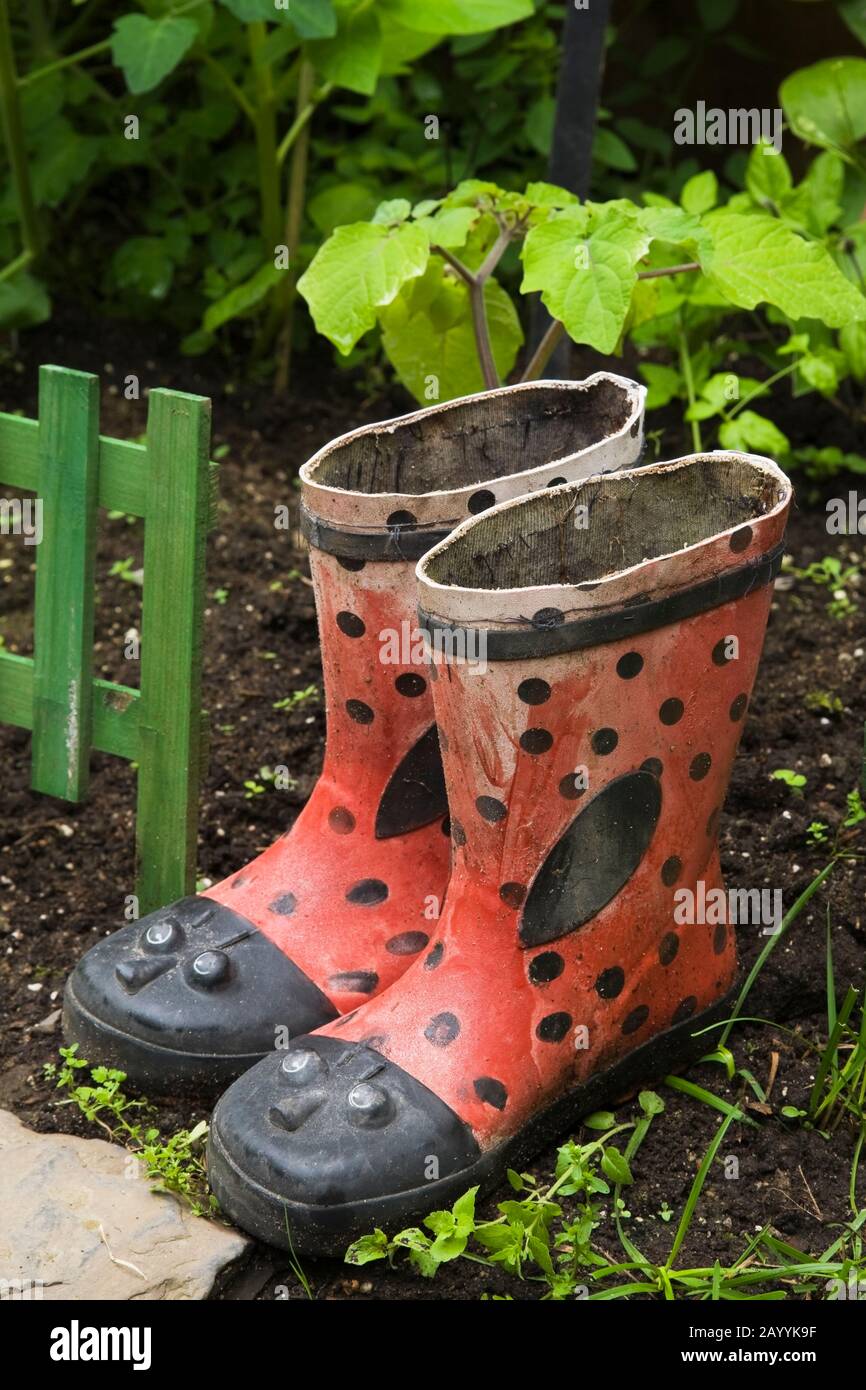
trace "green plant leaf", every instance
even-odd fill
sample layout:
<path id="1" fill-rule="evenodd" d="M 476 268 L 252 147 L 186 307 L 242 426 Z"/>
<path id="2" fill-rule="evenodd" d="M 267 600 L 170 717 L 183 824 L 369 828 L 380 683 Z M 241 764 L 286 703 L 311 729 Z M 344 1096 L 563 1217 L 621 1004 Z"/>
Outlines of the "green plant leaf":
<path id="1" fill-rule="evenodd" d="M 718 201 L 719 188 L 717 176 L 712 170 L 706 170 L 691 177 L 683 187 L 680 197 L 681 206 L 689 214 L 700 216 L 714 208 Z"/>
<path id="2" fill-rule="evenodd" d="M 526 136 L 532 148 L 542 155 L 548 155 L 551 147 L 556 113 L 556 100 L 551 96 L 542 96 L 532 103 L 527 112 L 524 124 Z"/>
<path id="3" fill-rule="evenodd" d="M 406 286 L 396 301 L 380 315 L 385 350 L 402 383 L 424 404 L 433 399 L 445 401 L 485 389 L 473 331 L 469 294 L 465 283 L 446 270 L 440 258 L 432 256 L 426 275 Z M 491 278 L 485 286 L 485 301 L 494 360 L 500 376 L 504 379 L 512 369 L 524 336 L 512 301 L 498 282 Z"/>
<path id="4" fill-rule="evenodd" d="M 866 4 L 861 0 L 837 0 L 837 8 L 840 15 L 851 31 L 862 43 L 866 46 Z"/>
<path id="5" fill-rule="evenodd" d="M 780 209 L 793 188 L 793 181 L 789 165 L 782 154 L 776 154 L 772 145 L 764 142 L 760 142 L 753 147 L 747 164 L 746 177 L 746 186 L 753 199 L 761 206 L 771 209 Z"/>
<path id="6" fill-rule="evenodd" d="M 866 322 L 855 322 L 844 327 L 841 331 L 839 337 L 840 346 L 845 354 L 850 372 L 858 382 L 866 381 Z"/>
<path id="7" fill-rule="evenodd" d="M 131 238 L 120 246 L 112 259 L 111 268 L 112 280 L 120 289 L 158 301 L 165 298 L 171 286 L 174 275 L 174 263 L 167 251 L 164 238 L 141 236 Z"/>
<path id="8" fill-rule="evenodd" d="M 375 326 L 378 312 L 392 303 L 405 283 L 423 274 L 429 260 L 429 243 L 423 228 L 408 221 L 395 228 L 369 223 L 357 223 L 338 228 L 320 250 L 298 283 L 298 290 L 308 304 L 318 331 L 330 339 L 342 354 L 347 355 L 363 335 Z"/>
<path id="9" fill-rule="evenodd" d="M 849 156 L 866 134 L 866 58 L 834 58 L 821 61 L 792 73 L 780 86 L 780 98 L 787 118 L 793 132 L 808 143 L 844 153 Z"/>
<path id="10" fill-rule="evenodd" d="M 347 181 L 323 189 L 311 198 L 308 205 L 309 216 L 318 230 L 328 236 L 336 227 L 371 218 L 378 202 L 377 194 L 362 184 Z"/>
<path id="11" fill-rule="evenodd" d="M 773 457 L 786 456 L 790 451 L 790 443 L 786 436 L 768 419 L 751 410 L 742 410 L 733 420 L 724 423 L 719 429 L 719 442 L 723 448 L 736 451 L 753 452 Z"/>
<path id="12" fill-rule="evenodd" d="M 608 1145 L 605 1149 L 601 1161 L 601 1167 L 606 1176 L 617 1185 L 629 1185 L 633 1183 L 633 1178 L 627 1161 L 619 1149 L 612 1145 Z"/>
<path id="13" fill-rule="evenodd" d="M 266 262 L 248 279 L 235 287 L 224 296 L 209 307 L 204 316 L 202 328 L 205 333 L 212 333 L 228 321 L 240 316 L 257 305 L 286 274 L 285 270 L 277 269 L 273 262 Z"/>
<path id="14" fill-rule="evenodd" d="M 486 32 L 531 17 L 535 11 L 531 0 L 382 0 L 383 7 L 394 20 L 407 28 L 433 34 L 454 34 L 466 35 Z"/>
<path id="15" fill-rule="evenodd" d="M 151 90 L 176 68 L 197 37 L 198 29 L 195 20 L 167 15 L 155 19 L 139 14 L 132 14 L 115 21 L 111 45 L 113 63 L 122 69 L 129 91 L 137 95 Z"/>
<path id="16" fill-rule="evenodd" d="M 433 215 L 418 218 L 418 222 L 425 230 L 432 245 L 437 245 L 450 250 L 458 250 L 464 246 L 471 230 L 481 216 L 477 208 L 442 208 Z"/>
<path id="17" fill-rule="evenodd" d="M 346 1263 L 357 1266 L 361 1266 L 370 1262 L 386 1258 L 388 1253 L 388 1238 L 383 1230 L 376 1228 L 374 1233 L 363 1236 L 353 1243 L 347 1250 L 344 1258 Z"/>
<path id="18" fill-rule="evenodd" d="M 310 53 L 317 68 L 330 82 L 359 94 L 370 96 L 375 91 L 381 69 L 383 56 L 382 32 L 377 14 L 368 8 L 341 15 L 339 28 L 335 37 L 311 43 Z"/>
<path id="19" fill-rule="evenodd" d="M 5 330 L 31 327 L 46 321 L 51 317 L 51 302 L 44 286 L 36 279 L 24 271 L 12 278 L 0 283 L 0 325 Z M 72 1065 L 86 1065 L 74 1059 L 69 1059 Z"/>
<path id="20" fill-rule="evenodd" d="M 337 16 L 331 0 L 288 0 L 288 18 L 300 37 L 306 40 L 332 38 L 337 32 Z M 271 9 L 273 18 L 273 3 Z"/>
<path id="21" fill-rule="evenodd" d="M 621 172 L 635 172 L 638 166 L 633 154 L 624 140 L 614 132 L 602 125 L 596 129 L 593 141 L 592 158 L 603 166 Z"/>
<path id="22" fill-rule="evenodd" d="M 523 248 L 524 277 L 522 292 L 540 291 L 545 306 L 554 317 L 561 320 L 575 342 L 586 343 L 605 353 L 615 352 L 627 317 L 637 279 L 636 263 L 648 248 L 651 238 L 635 219 L 613 204 L 601 211 L 593 205 L 587 204 L 561 210 L 528 233 Z"/>
<path id="23" fill-rule="evenodd" d="M 712 282 L 735 304 L 750 310 L 762 302 L 773 304 L 793 319 L 815 318 L 836 329 L 866 316 L 866 299 L 840 272 L 824 246 L 806 242 L 784 223 L 763 213 L 743 214 L 722 210 L 708 214 L 704 222 L 713 240 L 712 252 L 701 258 L 703 267 Z"/>

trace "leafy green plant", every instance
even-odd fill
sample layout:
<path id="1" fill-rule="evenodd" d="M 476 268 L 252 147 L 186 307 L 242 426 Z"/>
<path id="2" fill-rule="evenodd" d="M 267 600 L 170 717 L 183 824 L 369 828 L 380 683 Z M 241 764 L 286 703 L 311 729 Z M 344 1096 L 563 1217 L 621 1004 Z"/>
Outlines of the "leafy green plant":
<path id="1" fill-rule="evenodd" d="M 524 371 L 524 380 L 539 376 L 563 335 L 607 353 L 620 350 L 626 333 L 646 343 L 650 324 L 657 341 L 676 342 L 690 410 L 697 411 L 700 392 L 708 410 L 725 414 L 719 438 L 728 447 L 761 447 L 779 453 L 780 443 L 744 409 L 757 391 L 748 392 L 729 408 L 723 405 L 725 381 L 712 378 L 709 349 L 702 364 L 695 359 L 687 315 L 710 306 L 727 314 L 766 303 L 794 320 L 808 317 L 829 330 L 859 324 L 866 316 L 866 298 L 839 269 L 826 245 L 745 198 L 717 208 L 718 187 L 713 176 L 696 196 L 692 181 L 678 206 L 655 195 L 645 195 L 643 206 L 622 198 L 606 203 L 580 202 L 566 190 L 544 183 L 530 183 L 522 193 L 508 192 L 487 181 L 466 180 L 445 197 L 414 204 L 403 198 L 380 204 L 372 219 L 336 228 L 298 283 L 318 329 L 345 355 L 375 326 L 400 380 L 420 399 L 446 399 L 499 383 L 513 368 L 524 336 L 515 304 L 494 273 L 509 253 L 522 263 L 522 292 L 538 292 L 555 322 Z M 676 394 L 677 386 L 649 373 L 657 405 Z M 816 354 L 799 343 L 794 370 Z"/>
<path id="2" fill-rule="evenodd" d="M 315 684 L 293 691 L 290 695 L 281 699 L 273 704 L 273 709 L 290 712 L 317 699 L 319 693 L 318 688 Z"/>
<path id="3" fill-rule="evenodd" d="M 770 773 L 771 779 L 779 781 L 786 785 L 796 796 L 802 796 L 807 780 L 805 776 L 790 769 L 776 769 Z"/>
<path id="4" fill-rule="evenodd" d="M 859 584 L 862 573 L 860 565 L 856 563 L 845 565 L 842 560 L 835 556 L 827 556 L 819 561 L 814 561 L 804 568 L 790 567 L 789 571 L 796 579 L 806 581 L 831 591 L 831 596 L 826 605 L 827 612 L 836 619 L 844 619 L 857 611 L 857 604 L 849 590 Z"/>
<path id="5" fill-rule="evenodd" d="M 129 1098 L 122 1089 L 125 1072 L 95 1065 L 78 1056 L 78 1044 L 58 1049 L 61 1063 L 47 1062 L 42 1069 L 45 1079 L 54 1083 L 55 1089 L 67 1093 L 61 1104 L 73 1104 L 88 1121 L 101 1127 L 111 1140 L 122 1144 L 142 1162 L 154 1190 L 172 1192 L 185 1201 L 195 1215 L 216 1214 L 219 1206 L 207 1186 L 204 1149 L 208 1126 L 203 1120 L 191 1130 L 182 1129 L 164 1139 L 155 1126 L 146 1124 L 146 1117 L 155 1111 L 146 1098 Z M 84 1073 L 89 1074 L 89 1084 L 84 1079 Z"/>
<path id="6" fill-rule="evenodd" d="M 143 314 L 156 306 L 185 333 L 188 352 L 204 351 L 235 318 L 256 317 L 256 353 L 277 352 L 277 384 L 284 385 L 289 369 L 295 277 L 305 258 L 311 154 L 330 168 L 334 160 L 312 147 L 314 118 L 321 107 L 351 100 L 340 116 L 350 126 L 380 87 L 410 73 L 412 63 L 452 35 L 468 39 L 534 17 L 533 0 L 270 0 L 136 0 L 108 31 L 99 0 L 85 0 L 72 20 L 31 0 L 39 21 L 24 26 L 20 4 L 8 23 L 7 0 L 0 0 L 0 62 L 4 123 L 9 136 L 11 173 L 4 197 L 17 211 L 23 248 L 19 253 L 7 218 L 0 225 L 0 255 L 9 261 L 0 279 L 0 320 L 10 327 L 38 321 L 49 313 L 48 296 L 30 271 L 46 267 L 45 245 L 60 249 L 62 228 L 104 180 L 125 180 L 136 214 L 110 258 L 103 292 Z M 88 249 L 83 245 L 69 250 L 82 274 L 89 274 Z M 398 93 L 392 84 L 385 98 L 399 110 Z M 416 136 L 425 145 L 423 117 Z"/>

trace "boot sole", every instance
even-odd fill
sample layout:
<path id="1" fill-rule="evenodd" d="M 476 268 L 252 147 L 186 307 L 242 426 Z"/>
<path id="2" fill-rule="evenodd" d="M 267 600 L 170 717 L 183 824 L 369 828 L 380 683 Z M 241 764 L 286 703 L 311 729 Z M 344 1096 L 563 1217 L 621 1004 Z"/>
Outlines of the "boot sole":
<path id="1" fill-rule="evenodd" d="M 111 1026 L 88 1011 L 76 997 L 68 982 L 64 994 L 62 1025 L 64 1038 L 78 1044 L 82 1056 L 94 1064 L 105 1065 L 121 1070 L 136 1087 L 158 1095 L 192 1094 L 210 1097 L 219 1094 L 234 1080 L 262 1059 L 263 1053 L 227 1055 L 188 1053 L 144 1041 Z"/>
<path id="2" fill-rule="evenodd" d="M 449 1206 L 469 1188 L 478 1185 L 481 1197 L 499 1185 L 507 1168 L 520 1169 L 541 1149 L 559 1137 L 585 1115 L 617 1100 L 636 1084 L 669 1071 L 676 1064 L 694 1060 L 711 1047 L 711 1039 L 693 1037 L 695 1032 L 728 1017 L 737 993 L 733 989 L 710 1008 L 648 1041 L 610 1068 L 565 1094 L 526 1124 L 521 1131 L 471 1164 L 448 1177 L 396 1194 L 327 1207 L 293 1202 L 246 1176 L 224 1149 L 215 1116 L 208 1143 L 208 1180 L 224 1212 L 242 1228 L 271 1246 L 311 1256 L 342 1256 L 352 1241 L 380 1226 L 392 1233 L 415 1224 L 432 1211 Z"/>

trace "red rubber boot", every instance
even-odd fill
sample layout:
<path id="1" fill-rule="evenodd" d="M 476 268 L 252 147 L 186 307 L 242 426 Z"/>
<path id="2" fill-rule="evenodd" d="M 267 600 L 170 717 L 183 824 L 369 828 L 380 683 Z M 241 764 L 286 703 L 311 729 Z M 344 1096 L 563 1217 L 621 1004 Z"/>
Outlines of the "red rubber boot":
<path id="1" fill-rule="evenodd" d="M 715 454 L 605 477 L 506 503 L 462 526 L 418 565 L 422 611 L 437 653 L 434 695 L 452 817 L 453 868 L 437 938 L 408 972 L 379 998 L 263 1061 L 233 1085 L 217 1105 L 211 1131 L 210 1176 L 221 1205 L 246 1229 L 279 1246 L 290 1231 L 297 1250 L 334 1253 L 374 1226 L 401 1229 L 477 1184 L 487 1188 L 579 1118 L 691 1052 L 693 1033 L 727 1011 L 736 963 L 733 933 L 701 904 L 722 885 L 716 839 L 718 820 L 762 647 L 790 498 L 789 482 L 771 462 L 749 456 Z M 440 654 L 463 650 L 468 632 L 485 637 L 487 669 Z M 698 923 L 680 928 L 675 907 L 691 896 Z"/>
<path id="2" fill-rule="evenodd" d="M 149 1090 L 220 1087 L 286 1038 L 316 1027 L 391 985 L 427 945 L 448 881 L 447 802 L 422 638 L 417 628 L 414 562 L 461 521 L 500 500 L 556 482 L 634 463 L 642 447 L 643 388 L 603 373 L 583 383 L 542 383 L 503 389 L 352 432 L 326 447 L 302 468 L 302 518 L 309 538 L 323 658 L 329 736 L 322 775 L 292 831 L 235 874 L 199 897 L 183 899 L 100 942 L 84 955 L 67 985 L 64 1028 L 86 1057 L 116 1066 Z"/>

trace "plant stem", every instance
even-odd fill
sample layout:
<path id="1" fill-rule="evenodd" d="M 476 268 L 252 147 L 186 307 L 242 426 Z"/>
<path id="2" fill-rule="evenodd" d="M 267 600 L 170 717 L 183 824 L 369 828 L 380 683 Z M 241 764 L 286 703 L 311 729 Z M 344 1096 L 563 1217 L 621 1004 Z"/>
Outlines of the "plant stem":
<path id="1" fill-rule="evenodd" d="M 662 267 L 640 272 L 637 279 L 642 281 L 671 276 L 683 273 L 700 271 L 702 266 L 697 262 L 692 262 L 669 267 Z"/>
<path id="2" fill-rule="evenodd" d="M 778 382 L 795 371 L 798 364 L 796 360 L 761 383 L 733 406 L 726 416 L 727 420 L 732 420 L 749 403 L 769 390 Z"/>
<path id="3" fill-rule="evenodd" d="M 696 397 L 693 372 L 687 334 L 681 310 L 679 314 L 679 350 L 681 370 L 685 382 L 689 407 L 693 408 L 696 403 Z M 693 447 L 694 452 L 698 453 L 702 452 L 703 447 L 699 421 L 693 419 L 690 421 Z"/>
<path id="4" fill-rule="evenodd" d="M 313 94 L 312 67 L 306 60 L 299 75 L 299 97 L 297 105 L 298 113 L 292 125 L 277 149 L 277 161 L 281 165 L 301 135 L 308 131 L 309 123 L 318 105 L 328 98 L 334 87 L 333 83 L 326 83 L 317 93 Z M 311 76 L 306 92 L 306 97 L 303 107 L 300 100 L 301 84 L 304 76 L 303 67 L 309 67 Z"/>
<path id="5" fill-rule="evenodd" d="M 290 169 L 286 216 L 285 239 L 289 256 L 289 269 L 274 299 L 282 321 L 277 348 L 277 368 L 275 378 L 275 391 L 284 392 L 288 386 L 291 360 L 292 334 L 296 288 L 296 259 L 300 243 L 305 203 L 306 184 L 311 131 L 310 119 L 316 104 L 311 100 L 315 78 L 314 66 L 305 55 L 299 71 L 296 105 L 298 113 L 293 129 L 297 127 Z"/>
<path id="6" fill-rule="evenodd" d="M 260 56 L 266 37 L 266 27 L 264 21 L 255 21 L 248 26 L 248 40 L 257 96 L 254 120 L 258 164 L 262 238 L 267 254 L 273 255 L 280 236 L 280 204 L 279 171 L 276 154 L 276 116 L 271 68 Z"/>
<path id="7" fill-rule="evenodd" d="M 19 102 L 19 84 L 16 72 L 7 0 L 0 0 L 0 108 L 17 202 L 24 248 L 31 259 L 38 255 L 41 239 L 35 204 L 33 198 Z"/>
<path id="8" fill-rule="evenodd" d="M 241 88 L 234 80 L 221 62 L 213 57 L 203 48 L 195 50 L 197 54 L 207 67 L 211 69 L 233 97 L 241 109 L 254 124 L 256 116 L 255 109 Z"/>
<path id="9" fill-rule="evenodd" d="M 0 272 L 0 283 L 1 283 L 11 278 L 20 271 L 24 270 L 34 259 L 33 252 L 26 250 L 17 257 L 6 265 Z"/>
<path id="10" fill-rule="evenodd" d="M 26 86 L 56 72 L 81 63 L 92 57 L 110 50 L 112 42 L 109 38 L 58 59 L 21 77 L 19 81 L 20 86 Z"/>
<path id="11" fill-rule="evenodd" d="M 492 349 L 484 295 L 485 284 L 498 264 L 514 234 L 514 230 L 502 226 L 496 241 L 478 271 L 474 273 L 446 249 L 438 246 L 432 246 L 430 251 L 441 256 L 455 271 L 468 286 L 477 353 L 486 390 L 495 389 L 501 385 Z"/>
<path id="12" fill-rule="evenodd" d="M 539 379 L 560 342 L 566 334 L 564 324 L 558 320 L 552 320 L 521 377 L 521 382 L 527 382 Z"/>

